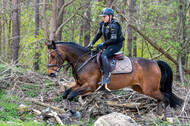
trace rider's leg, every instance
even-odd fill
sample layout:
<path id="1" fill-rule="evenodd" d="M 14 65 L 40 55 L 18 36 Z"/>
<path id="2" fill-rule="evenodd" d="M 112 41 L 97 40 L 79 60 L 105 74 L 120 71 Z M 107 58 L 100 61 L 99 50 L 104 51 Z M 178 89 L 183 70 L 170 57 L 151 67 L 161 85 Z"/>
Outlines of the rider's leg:
<path id="1" fill-rule="evenodd" d="M 102 53 L 101 57 L 103 69 L 103 77 L 101 82 L 99 82 L 99 84 L 103 84 L 110 83 L 109 74 L 110 70 L 109 66 L 108 57 L 114 55 L 114 53 L 118 52 L 121 48 L 122 46 L 122 44 L 113 44 L 109 46 L 108 46 L 104 52 Z"/>
<path id="2" fill-rule="evenodd" d="M 101 57 L 103 69 L 103 77 L 101 82 L 99 82 L 99 84 L 103 84 L 110 83 L 109 76 L 109 64 L 107 56 L 104 54 L 102 54 Z"/>

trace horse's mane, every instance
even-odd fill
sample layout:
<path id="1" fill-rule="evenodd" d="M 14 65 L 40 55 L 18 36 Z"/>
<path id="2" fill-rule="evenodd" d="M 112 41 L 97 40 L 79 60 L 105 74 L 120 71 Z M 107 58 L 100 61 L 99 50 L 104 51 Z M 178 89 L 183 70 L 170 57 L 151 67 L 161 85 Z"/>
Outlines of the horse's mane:
<path id="1" fill-rule="evenodd" d="M 57 42 L 54 44 L 58 44 L 67 45 L 71 47 L 74 47 L 76 50 L 76 48 L 80 50 L 85 51 L 86 52 L 91 50 L 85 47 L 80 45 L 80 44 L 73 42 Z"/>

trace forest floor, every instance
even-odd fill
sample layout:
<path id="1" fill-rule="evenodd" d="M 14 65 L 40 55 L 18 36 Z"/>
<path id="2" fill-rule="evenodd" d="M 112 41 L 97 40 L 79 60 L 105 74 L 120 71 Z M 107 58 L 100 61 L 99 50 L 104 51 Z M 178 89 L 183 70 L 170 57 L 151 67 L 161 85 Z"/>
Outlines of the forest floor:
<path id="1" fill-rule="evenodd" d="M 171 124 L 158 118 L 156 114 L 156 109 L 157 101 L 149 97 L 138 93 L 133 91 L 130 87 L 115 91 L 108 92 L 106 91 L 101 91 L 93 93 L 85 97 L 81 98 L 75 98 L 73 103 L 69 103 L 61 98 L 62 92 L 67 88 L 73 84 L 73 78 L 66 76 L 61 76 L 61 81 L 57 81 L 58 79 L 54 79 L 50 78 L 45 75 L 21 69 L 14 68 L 10 67 L 5 69 L 5 68 L 0 66 L 0 124 L 7 125 L 11 124 L 20 125 L 32 125 L 34 124 L 45 125 L 45 123 L 54 124 L 58 122 L 57 120 L 51 117 L 56 117 L 55 113 L 58 115 L 64 124 L 72 125 L 76 124 L 81 125 L 91 126 L 96 121 L 98 117 L 105 115 L 109 113 L 116 112 L 122 113 L 129 116 L 133 119 L 139 124 L 144 126 L 151 125 L 190 125 L 190 92 L 189 88 L 185 87 L 180 83 L 174 82 L 173 85 L 173 92 L 178 96 L 184 100 L 184 105 L 173 110 L 174 122 L 175 123 Z M 70 108 L 75 112 L 79 112 L 81 116 L 73 116 L 70 112 L 70 116 L 67 111 L 66 117 L 64 116 L 64 112 L 66 108 Z M 24 107 L 24 111 L 20 110 L 18 106 L 22 104 Z M 50 114 L 54 112 L 54 116 Z M 44 102 L 44 105 L 40 104 Z M 63 111 L 59 111 L 61 108 Z M 50 110 L 46 109 L 50 108 Z M 49 112 L 47 115 L 47 111 Z"/>

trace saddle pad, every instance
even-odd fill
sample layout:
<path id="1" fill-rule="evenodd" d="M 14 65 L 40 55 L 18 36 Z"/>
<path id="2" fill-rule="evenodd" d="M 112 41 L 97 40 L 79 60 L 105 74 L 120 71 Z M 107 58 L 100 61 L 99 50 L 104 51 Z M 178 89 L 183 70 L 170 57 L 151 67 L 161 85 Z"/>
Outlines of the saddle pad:
<path id="1" fill-rule="evenodd" d="M 116 66 L 115 70 L 111 72 L 111 74 L 115 74 L 128 73 L 132 72 L 132 64 L 129 58 L 128 57 L 124 57 L 124 59 L 122 60 L 117 60 L 116 65 Z"/>

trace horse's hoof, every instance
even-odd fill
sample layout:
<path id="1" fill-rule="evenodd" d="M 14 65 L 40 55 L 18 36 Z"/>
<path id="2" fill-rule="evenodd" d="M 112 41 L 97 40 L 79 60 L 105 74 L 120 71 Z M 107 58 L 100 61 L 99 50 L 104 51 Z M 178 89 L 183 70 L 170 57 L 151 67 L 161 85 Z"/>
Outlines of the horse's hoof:
<path id="1" fill-rule="evenodd" d="M 77 118 L 81 118 L 81 115 L 79 111 L 77 111 L 73 113 L 73 117 Z"/>
<path id="2" fill-rule="evenodd" d="M 158 117 L 161 121 L 164 117 L 164 115 L 158 115 Z"/>
<path id="3" fill-rule="evenodd" d="M 67 110 L 66 113 L 70 118 L 72 115 L 71 111 L 69 110 Z"/>
<path id="4" fill-rule="evenodd" d="M 74 98 L 70 97 L 68 99 L 69 101 L 73 101 Z"/>
<path id="5" fill-rule="evenodd" d="M 170 124 L 174 124 L 174 121 L 172 117 L 167 117 L 166 119 Z"/>
<path id="6" fill-rule="evenodd" d="M 68 97 L 66 96 L 62 96 L 63 99 L 66 99 Z"/>

